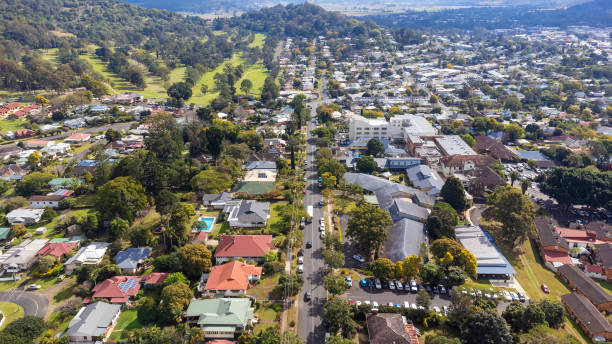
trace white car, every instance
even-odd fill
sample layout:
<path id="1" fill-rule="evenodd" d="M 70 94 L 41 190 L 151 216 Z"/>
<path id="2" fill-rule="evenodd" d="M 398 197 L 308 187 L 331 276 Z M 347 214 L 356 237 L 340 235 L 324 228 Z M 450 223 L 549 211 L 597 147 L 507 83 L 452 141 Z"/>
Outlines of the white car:
<path id="1" fill-rule="evenodd" d="M 406 301 L 404 301 L 403 306 L 406 310 L 407 309 L 410 308 L 410 304 Z"/>
<path id="2" fill-rule="evenodd" d="M 377 278 L 375 281 L 375 285 L 376 289 L 381 289 L 382 287 L 382 285 L 380 279 Z"/>
<path id="3" fill-rule="evenodd" d="M 396 281 L 395 284 L 398 291 L 403 290 L 403 285 L 400 281 Z"/>
<path id="4" fill-rule="evenodd" d="M 389 289 L 391 290 L 395 290 L 395 283 L 393 281 L 389 281 Z"/>
<path id="5" fill-rule="evenodd" d="M 502 294 L 503 298 L 507 301 L 512 301 L 512 298 L 509 292 L 507 291 L 503 291 Z"/>
<path id="6" fill-rule="evenodd" d="M 369 300 L 365 300 L 364 302 L 366 305 L 370 305 L 371 303 Z"/>
<path id="7" fill-rule="evenodd" d="M 417 305 L 414 303 L 413 302 L 410 306 L 411 308 L 416 310 L 417 309 L 418 309 Z"/>
<path id="8" fill-rule="evenodd" d="M 320 239 L 324 239 L 325 237 L 325 232 L 323 231 L 321 232 L 320 233 Z"/>
<path id="9" fill-rule="evenodd" d="M 356 306 L 359 307 L 362 303 L 362 302 L 358 300 L 357 302 L 356 300 Z"/>
<path id="10" fill-rule="evenodd" d="M 378 312 L 379 308 L 379 304 L 375 301 L 372 304 L 372 311 L 374 312 Z"/>
<path id="11" fill-rule="evenodd" d="M 303 256 L 299 256 L 298 259 L 298 264 L 303 264 Z"/>
<path id="12" fill-rule="evenodd" d="M 441 314 L 441 311 L 439 307 L 435 306 L 434 305 L 433 309 L 437 314 Z"/>
<path id="13" fill-rule="evenodd" d="M 321 232 L 325 232 L 325 227 L 326 226 L 322 225 L 319 227 L 319 231 Z"/>
<path id="14" fill-rule="evenodd" d="M 26 287 L 27 290 L 36 290 L 41 289 L 42 286 L 38 284 L 31 284 Z"/>
<path id="15" fill-rule="evenodd" d="M 359 255 L 354 255 L 351 257 L 361 263 L 364 263 L 365 261 L 365 259 Z"/>
<path id="16" fill-rule="evenodd" d="M 303 264 L 299 264 L 297 268 L 297 272 L 300 274 L 304 273 L 303 272 L 303 268 L 304 270 Z"/>

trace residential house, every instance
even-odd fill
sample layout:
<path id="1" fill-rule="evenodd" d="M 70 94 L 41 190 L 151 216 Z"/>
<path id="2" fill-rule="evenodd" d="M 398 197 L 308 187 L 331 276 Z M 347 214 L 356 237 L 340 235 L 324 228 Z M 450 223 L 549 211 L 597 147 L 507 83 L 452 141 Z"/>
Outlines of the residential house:
<path id="1" fill-rule="evenodd" d="M 0 227 L 0 242 L 4 242 L 8 239 L 10 232 L 10 228 L 6 227 Z"/>
<path id="2" fill-rule="evenodd" d="M 499 160 L 506 161 L 514 161 L 519 159 L 518 155 L 508 148 L 503 144 L 487 136 L 480 135 L 476 137 L 473 149 L 479 153 L 489 155 L 494 158 Z"/>
<path id="3" fill-rule="evenodd" d="M 18 181 L 22 179 L 26 175 L 30 172 L 22 166 L 14 164 L 4 165 L 4 166 L 0 167 L 0 179 L 10 181 Z"/>
<path id="4" fill-rule="evenodd" d="M 454 155 L 446 156 L 440 159 L 440 169 L 443 174 L 447 176 L 455 175 L 453 174 L 458 173 L 463 173 L 471 171 L 478 167 L 484 167 L 489 166 L 497 160 L 493 158 L 486 155 Z"/>
<path id="5" fill-rule="evenodd" d="M 205 286 L 202 288 L 204 293 L 227 297 L 234 296 L 245 295 L 247 290 L 251 284 L 259 280 L 261 276 L 263 268 L 248 264 L 240 261 L 233 261 L 221 265 L 213 266 Z"/>
<path id="6" fill-rule="evenodd" d="M 586 274 L 575 265 L 569 265 L 565 264 L 557 268 L 558 275 L 574 290 L 578 293 L 584 296 L 600 311 L 605 311 L 609 312 L 612 311 L 612 296 L 605 291 Z"/>
<path id="7" fill-rule="evenodd" d="M 272 249 L 274 249 L 274 246 L 271 235 L 224 235 L 221 236 L 214 256 L 217 263 L 218 264 L 224 263 L 230 260 L 237 260 L 241 258 L 245 261 L 261 261 L 266 253 Z"/>
<path id="8" fill-rule="evenodd" d="M 594 245 L 595 249 L 595 253 L 596 259 L 598 266 L 601 270 L 601 275 L 606 281 L 611 282 L 612 280 L 612 244 L 607 242 L 606 243 Z"/>
<path id="9" fill-rule="evenodd" d="M 144 262 L 149 256 L 151 253 L 152 249 L 148 247 L 130 247 L 125 250 L 118 252 L 114 259 L 118 266 L 124 274 L 133 274 L 137 273 L 142 266 Z"/>
<path id="10" fill-rule="evenodd" d="M 205 339 L 232 339 L 244 332 L 252 323 L 254 310 L 251 306 L 251 300 L 248 298 L 218 298 L 216 299 L 192 300 L 188 308 L 184 314 L 185 320 L 191 325 L 195 325 L 201 328 L 204 332 Z"/>
<path id="11" fill-rule="evenodd" d="M 506 180 L 491 168 L 486 166 L 484 167 L 477 167 L 461 175 L 456 175 L 462 182 L 467 192 L 474 197 L 483 197 L 488 193 L 493 191 L 496 187 L 506 185 Z"/>
<path id="12" fill-rule="evenodd" d="M 81 308 L 75 316 L 70 322 L 64 335 L 69 336 L 71 343 L 96 343 L 104 341 L 110 333 L 109 329 L 113 327 L 119 317 L 121 309 L 121 305 L 114 305 L 103 302 L 96 302 Z"/>
<path id="13" fill-rule="evenodd" d="M 478 226 L 456 226 L 455 231 L 456 237 L 463 247 L 472 253 L 476 259 L 477 264 L 476 268 L 477 278 L 488 279 L 508 280 L 517 273 L 495 244 L 494 240 L 488 232 L 484 231 Z"/>
<path id="14" fill-rule="evenodd" d="M 17 139 L 25 138 L 34 136 L 37 133 L 33 130 L 29 129 L 16 129 L 14 133 L 14 137 Z"/>
<path id="15" fill-rule="evenodd" d="M 202 202 L 203 206 L 207 207 L 211 207 L 214 209 L 222 209 L 226 206 L 227 202 L 232 201 L 232 194 L 227 192 L 223 192 L 218 194 L 204 194 L 202 197 Z"/>
<path id="16" fill-rule="evenodd" d="M 146 274 L 142 276 L 141 282 L 144 288 L 150 289 L 162 285 L 163 283 L 167 278 L 170 274 L 171 273 L 154 272 L 152 273 Z"/>
<path id="17" fill-rule="evenodd" d="M 261 202 L 253 200 L 241 200 L 238 204 L 228 205 L 223 210 L 226 215 L 226 219 L 229 223 L 230 227 L 254 228 L 261 227 L 265 227 L 270 216 L 270 202 Z"/>
<path id="18" fill-rule="evenodd" d="M 75 178 L 54 178 L 48 182 L 48 184 L 53 190 L 64 189 L 71 189 L 80 182 L 79 179 Z"/>
<path id="19" fill-rule="evenodd" d="M 417 332 L 412 324 L 409 324 L 405 316 L 397 313 L 368 313 L 366 318 L 369 342 L 371 344 L 418 344 L 419 342 Z"/>
<path id="20" fill-rule="evenodd" d="M 6 215 L 6 220 L 12 225 L 23 225 L 27 226 L 39 222 L 44 212 L 44 209 L 37 209 L 19 208 L 13 210 Z"/>
<path id="21" fill-rule="evenodd" d="M 537 235 L 536 242 L 538 246 L 540 255 L 546 266 L 550 269 L 554 271 L 560 266 L 564 264 L 571 264 L 572 261 L 569 255 L 569 244 L 556 230 L 556 226 L 552 218 L 544 216 L 539 216 L 534 219 L 535 228 Z"/>
<path id="22" fill-rule="evenodd" d="M 24 142 L 24 148 L 29 149 L 40 149 L 51 146 L 56 143 L 52 140 L 29 140 Z"/>
<path id="23" fill-rule="evenodd" d="M 410 168 L 406 169 L 406 174 L 413 186 L 421 190 L 426 192 L 430 195 L 435 196 L 439 194 L 441 189 L 444 184 L 444 181 L 437 172 L 426 165 L 417 165 Z"/>
<path id="24" fill-rule="evenodd" d="M 132 300 L 136 295 L 140 289 L 141 285 L 141 278 L 133 276 L 114 276 L 97 284 L 92 290 L 93 294 L 91 299 L 107 299 L 112 304 L 119 304 L 124 305 Z"/>
<path id="25" fill-rule="evenodd" d="M 83 265 L 92 265 L 96 266 L 100 263 L 104 256 L 108 247 L 111 244 L 104 242 L 93 242 L 88 245 L 84 247 L 81 247 L 77 253 L 66 261 L 64 267 L 67 273 L 69 274 L 77 268 Z"/>
<path id="26" fill-rule="evenodd" d="M 64 242 L 49 242 L 44 245 L 37 253 L 38 256 L 52 256 L 60 259 L 67 256 L 72 250 L 76 248 L 80 245 L 79 241 L 68 241 Z"/>
<path id="27" fill-rule="evenodd" d="M 58 208 L 60 205 L 60 201 L 67 197 L 60 195 L 36 195 L 29 198 L 30 206 L 32 208 L 39 209 L 47 207 L 52 208 Z"/>
<path id="28" fill-rule="evenodd" d="M 36 254 L 48 241 L 48 239 L 40 239 L 30 240 L 28 239 L 23 241 L 17 245 L 3 252 L 0 256 L 0 265 L 5 272 L 12 273 L 17 273 L 28 269 L 36 260 Z"/>
<path id="29" fill-rule="evenodd" d="M 577 323 L 587 336 L 596 342 L 612 341 L 612 326 L 608 321 L 592 303 L 585 297 L 577 293 L 572 293 L 561 296 L 562 302 L 565 306 L 568 313 Z"/>
<path id="30" fill-rule="evenodd" d="M 72 143 L 80 143 L 88 141 L 91 137 L 91 135 L 86 133 L 75 133 L 71 135 L 64 139 L 65 142 Z"/>

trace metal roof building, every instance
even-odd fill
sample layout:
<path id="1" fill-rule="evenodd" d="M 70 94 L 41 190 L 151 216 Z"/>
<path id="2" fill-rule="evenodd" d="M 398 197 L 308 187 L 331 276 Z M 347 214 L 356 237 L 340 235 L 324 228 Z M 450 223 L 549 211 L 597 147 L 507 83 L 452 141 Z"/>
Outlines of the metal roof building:
<path id="1" fill-rule="evenodd" d="M 459 226 L 455 228 L 455 234 L 458 241 L 469 251 L 475 256 L 477 263 L 476 271 L 479 278 L 490 279 L 508 279 L 510 274 L 511 276 L 517 273 L 495 244 L 491 235 L 477 226 Z"/>

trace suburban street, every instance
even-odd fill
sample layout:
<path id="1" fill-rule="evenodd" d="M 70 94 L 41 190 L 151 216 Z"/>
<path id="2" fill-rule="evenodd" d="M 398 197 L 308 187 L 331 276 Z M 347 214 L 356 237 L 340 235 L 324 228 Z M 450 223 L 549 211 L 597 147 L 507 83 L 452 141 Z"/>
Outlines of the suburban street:
<path id="1" fill-rule="evenodd" d="M 306 225 L 303 235 L 304 247 L 304 285 L 298 299 L 298 336 L 307 343 L 322 343 L 325 331 L 321 323 L 321 317 L 323 313 L 323 307 L 327 298 L 327 293 L 323 286 L 324 266 L 322 254 L 324 243 L 319 237 L 319 219 L 324 216 L 324 209 L 317 206 L 322 197 L 317 186 L 318 175 L 315 160 L 315 154 L 316 148 L 311 139 L 313 139 L 310 133 L 315 127 L 311 120 L 308 125 L 307 132 L 306 159 L 306 194 L 304 198 L 304 207 L 313 206 L 314 210 L 311 223 Z M 316 118 L 316 108 L 319 103 L 311 103 L 311 117 Z M 312 299 L 309 303 L 304 301 L 304 295 L 307 291 L 311 291 Z M 304 246 L 308 241 L 312 242 L 312 248 L 308 249 Z"/>
<path id="2" fill-rule="evenodd" d="M 15 303 L 23 307 L 25 315 L 35 316 L 43 318 L 45 317 L 49 303 L 48 299 L 45 296 L 32 291 L 26 291 L 16 288 L 6 292 L 0 292 L 0 301 Z"/>

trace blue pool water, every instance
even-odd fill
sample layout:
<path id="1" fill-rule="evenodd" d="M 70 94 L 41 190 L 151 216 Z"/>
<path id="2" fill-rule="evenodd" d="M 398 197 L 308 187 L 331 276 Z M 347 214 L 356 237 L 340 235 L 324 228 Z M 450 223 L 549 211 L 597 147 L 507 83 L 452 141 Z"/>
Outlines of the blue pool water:
<path id="1" fill-rule="evenodd" d="M 204 231 L 208 232 L 212 230 L 214 228 L 215 218 L 211 217 L 200 217 L 198 223 L 196 223 L 196 227 L 198 231 Z"/>

